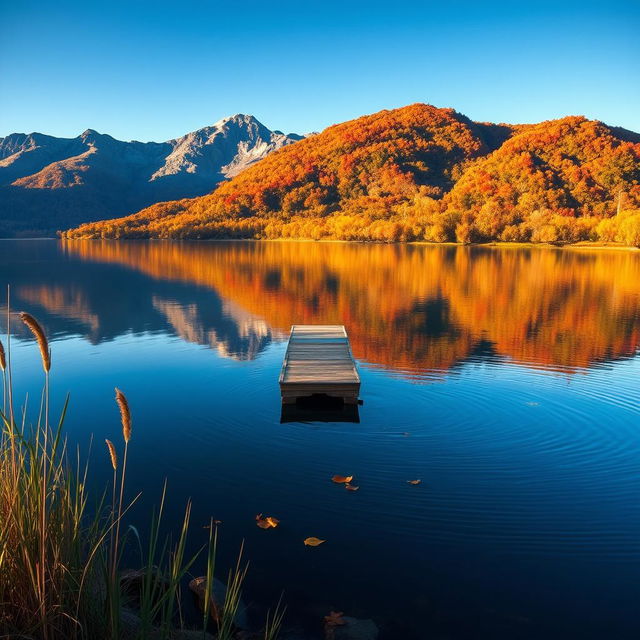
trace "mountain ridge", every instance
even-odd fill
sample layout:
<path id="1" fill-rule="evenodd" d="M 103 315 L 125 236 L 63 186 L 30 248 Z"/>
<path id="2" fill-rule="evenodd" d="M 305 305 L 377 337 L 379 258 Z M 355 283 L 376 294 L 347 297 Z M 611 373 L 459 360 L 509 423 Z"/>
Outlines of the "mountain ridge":
<path id="1" fill-rule="evenodd" d="M 210 191 L 221 181 L 228 179 L 275 150 L 299 140 L 301 136 L 270 130 L 251 115 L 236 114 L 219 120 L 213 124 L 164 142 L 121 141 L 107 134 L 88 129 L 74 138 L 58 138 L 37 132 L 10 134 L 0 139 L 0 235 L 54 234 L 57 229 L 89 221 L 111 218 L 130 213 L 162 200 L 202 195 Z"/>

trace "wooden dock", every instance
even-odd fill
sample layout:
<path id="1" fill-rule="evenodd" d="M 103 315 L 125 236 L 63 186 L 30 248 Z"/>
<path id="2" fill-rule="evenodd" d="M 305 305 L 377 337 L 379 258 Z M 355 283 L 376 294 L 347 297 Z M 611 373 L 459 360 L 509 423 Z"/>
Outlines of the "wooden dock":
<path id="1" fill-rule="evenodd" d="M 340 398 L 347 404 L 357 404 L 360 387 L 360 380 L 351 351 L 345 327 L 341 325 L 293 325 L 279 380 L 283 404 L 294 403 L 299 398 L 324 395 L 334 398 Z"/>

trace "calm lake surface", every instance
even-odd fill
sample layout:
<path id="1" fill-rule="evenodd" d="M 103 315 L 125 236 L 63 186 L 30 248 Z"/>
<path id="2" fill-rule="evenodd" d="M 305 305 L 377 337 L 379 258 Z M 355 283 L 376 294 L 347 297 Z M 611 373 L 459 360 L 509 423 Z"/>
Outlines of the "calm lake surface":
<path id="1" fill-rule="evenodd" d="M 119 417 L 113 398 L 114 385 L 126 391 L 134 416 L 128 492 L 144 491 L 140 508 L 131 513 L 131 521 L 142 533 L 164 478 L 168 478 L 170 523 L 177 526 L 188 497 L 193 500 L 192 548 L 206 542 L 209 516 L 220 519 L 220 564 L 228 567 L 244 537 L 250 571 L 244 599 L 264 605 L 275 602 L 283 588 L 292 618 L 317 630 L 330 609 L 375 620 L 386 639 L 638 639 L 640 631 L 640 252 L 261 242 L 117 242 L 0 241 L 0 284 L 12 285 L 12 309 L 29 311 L 41 320 L 52 339 L 52 385 L 57 409 L 70 390 L 69 438 L 86 452 L 93 434 L 92 465 L 99 489 L 112 478 L 103 438 L 120 441 Z M 277 379 L 292 323 L 345 323 L 362 378 L 360 422 L 282 422 Z M 16 394 L 36 407 L 42 375 L 37 348 L 15 319 L 11 329 Z M 333 474 L 353 475 L 361 490 L 351 493 L 329 481 Z M 264 531 L 254 525 L 258 512 L 281 519 L 279 529 Z M 318 548 L 306 548 L 301 541 L 310 535 L 328 540 Z"/>

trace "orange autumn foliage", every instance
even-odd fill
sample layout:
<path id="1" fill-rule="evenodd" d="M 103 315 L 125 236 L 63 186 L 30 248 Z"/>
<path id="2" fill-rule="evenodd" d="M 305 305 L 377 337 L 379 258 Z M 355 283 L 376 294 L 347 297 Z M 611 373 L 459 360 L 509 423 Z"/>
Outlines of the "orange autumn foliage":
<path id="1" fill-rule="evenodd" d="M 496 152 L 471 164 L 444 199 L 447 211 L 455 211 L 461 222 L 468 225 L 468 237 L 464 240 L 477 241 L 500 239 L 506 241 L 569 242 L 604 239 L 596 227 L 600 220 L 613 218 L 622 204 L 627 208 L 640 207 L 640 136 L 611 128 L 600 122 L 587 120 L 582 117 L 568 117 L 528 127 L 509 139 Z M 634 244 L 633 238 L 614 238 L 627 244 Z"/>
<path id="2" fill-rule="evenodd" d="M 355 357 L 409 375 L 447 370 L 487 349 L 498 357 L 559 370 L 574 370 L 611 359 L 633 356 L 640 345 L 640 258 L 635 252 L 574 250 L 404 246 L 280 242 L 258 243 L 221 243 L 213 247 L 208 243 L 131 243 L 67 241 L 64 249 L 89 261 L 119 264 L 159 278 L 205 286 L 259 318 L 284 337 L 292 324 L 346 324 Z M 37 298 L 44 303 L 47 299 L 40 290 Z"/>
<path id="3" fill-rule="evenodd" d="M 259 514 L 255 517 L 257 526 L 263 529 L 276 528 L 280 521 L 274 517 L 268 516 L 263 516 L 263 514 Z"/>
<path id="4" fill-rule="evenodd" d="M 415 240 L 471 242 L 499 239 L 505 241 L 564 242 L 599 239 L 598 222 L 612 218 L 621 207 L 633 211 L 640 207 L 640 135 L 575 116 L 533 125 L 500 125 L 477 123 L 454 111 L 416 103 L 403 108 L 381 112 L 337 125 L 275 152 L 204 197 L 155 204 L 129 217 L 83 225 L 64 234 L 70 238 L 291 238 L 365 240 L 390 242 Z M 632 230 L 608 231 L 618 242 L 636 243 L 638 225 L 634 221 Z"/>
<path id="5" fill-rule="evenodd" d="M 305 546 L 310 546 L 315 547 L 320 545 L 327 541 L 316 537 L 307 537 L 303 542 Z"/>
<path id="6" fill-rule="evenodd" d="M 335 483 L 346 483 L 346 484 L 350 483 L 353 478 L 353 476 L 347 476 L 335 475 L 330 479 Z"/>

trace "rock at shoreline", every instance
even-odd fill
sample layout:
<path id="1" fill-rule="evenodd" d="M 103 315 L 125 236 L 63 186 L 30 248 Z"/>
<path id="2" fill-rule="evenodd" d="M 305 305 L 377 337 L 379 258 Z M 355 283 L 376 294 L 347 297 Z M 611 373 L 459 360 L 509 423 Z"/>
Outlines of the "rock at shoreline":
<path id="1" fill-rule="evenodd" d="M 131 605 L 139 606 L 142 592 L 144 587 L 144 582 L 147 576 L 148 570 L 144 568 L 139 570 L 127 569 L 121 572 L 120 577 L 120 585 L 122 593 L 129 598 Z M 170 583 L 168 579 L 160 573 L 159 569 L 155 566 L 151 568 L 151 582 L 154 586 L 154 590 L 158 598 L 162 595 L 169 589 Z"/>
<path id="2" fill-rule="evenodd" d="M 212 600 L 210 608 L 210 614 L 213 621 L 217 622 L 219 613 L 224 604 L 227 590 L 226 584 L 214 577 L 211 596 Z M 199 609 L 204 612 L 206 590 L 206 576 L 201 576 L 190 581 L 189 588 L 197 598 Z M 240 600 L 236 614 L 234 618 L 234 625 L 240 629 L 248 629 L 249 625 L 246 605 Z"/>

